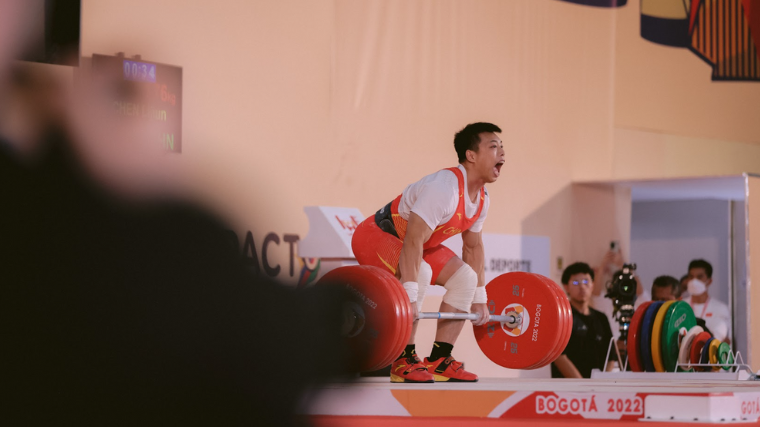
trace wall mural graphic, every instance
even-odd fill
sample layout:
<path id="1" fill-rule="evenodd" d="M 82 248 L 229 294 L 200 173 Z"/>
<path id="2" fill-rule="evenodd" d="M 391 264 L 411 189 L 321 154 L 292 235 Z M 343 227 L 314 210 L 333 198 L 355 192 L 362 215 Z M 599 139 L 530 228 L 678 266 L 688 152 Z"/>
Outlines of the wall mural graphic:
<path id="1" fill-rule="evenodd" d="M 757 46 L 760 35 L 760 1 L 756 0 L 641 0 L 641 36 L 646 40 L 667 46 L 688 48 L 712 67 L 712 80 L 717 81 L 731 80 L 760 81 Z"/>
<path id="2" fill-rule="evenodd" d="M 624 6 L 627 2 L 627 0 L 561 0 L 563 1 L 582 5 L 600 7 L 617 7 Z"/>
<path id="3" fill-rule="evenodd" d="M 641 0 L 640 20 L 641 24 L 641 37 L 655 43 L 672 47 L 687 48 L 712 67 L 712 81 L 760 81 L 760 67 L 757 47 L 760 42 L 760 0 Z M 617 7 L 625 5 L 627 0 L 561 0 L 568 2 L 590 6 Z"/>

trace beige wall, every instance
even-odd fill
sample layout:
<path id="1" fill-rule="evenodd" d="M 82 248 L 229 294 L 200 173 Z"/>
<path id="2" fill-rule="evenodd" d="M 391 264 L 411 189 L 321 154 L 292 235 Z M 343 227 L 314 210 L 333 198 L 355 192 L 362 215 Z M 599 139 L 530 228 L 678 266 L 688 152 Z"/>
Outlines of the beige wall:
<path id="1" fill-rule="evenodd" d="M 760 170 L 756 144 L 760 121 L 748 123 L 747 109 L 757 107 L 759 85 L 709 82 L 709 70 L 697 71 L 688 52 L 671 55 L 668 47 L 650 46 L 637 35 L 638 1 L 619 9 L 586 7 L 553 0 L 373 0 L 203 1 L 199 0 L 83 0 L 82 54 L 141 54 L 144 59 L 183 66 L 183 152 L 180 160 L 195 177 L 189 181 L 196 194 L 232 220 L 241 237 L 250 228 L 258 245 L 266 233 L 307 235 L 308 227 L 303 205 L 356 206 L 367 216 L 420 176 L 456 164 L 452 135 L 470 121 L 493 121 L 502 127 L 508 161 L 499 181 L 488 188 L 493 201 L 484 232 L 550 236 L 552 259 L 596 261 L 612 239 L 625 241 L 630 223 L 629 195 L 602 190 L 570 188 L 573 181 L 731 173 Z M 288 245 L 273 246 L 268 256 L 284 266 L 288 263 Z M 696 84 L 706 94 L 684 106 L 683 93 L 692 93 Z M 279 279 L 293 283 L 284 267 Z M 656 58 L 656 70 L 644 58 Z"/>
<path id="2" fill-rule="evenodd" d="M 238 230 L 253 229 L 255 234 L 293 232 L 305 237 L 308 226 L 301 207 L 314 204 L 359 207 L 366 216 L 422 175 L 457 163 L 451 144 L 453 134 L 466 123 L 479 120 L 492 121 L 503 127 L 508 157 L 506 172 L 489 190 L 494 200 L 485 232 L 522 233 L 525 220 L 576 178 L 606 178 L 611 172 L 614 11 L 550 1 L 289 1 L 267 2 L 140 1 L 128 3 L 102 0 L 83 2 L 83 55 L 124 53 L 184 67 L 184 138 L 182 159 L 196 174 L 195 189 L 236 221 Z M 563 210 L 543 215 L 544 223 L 531 226 L 531 234 L 550 235 Z"/>

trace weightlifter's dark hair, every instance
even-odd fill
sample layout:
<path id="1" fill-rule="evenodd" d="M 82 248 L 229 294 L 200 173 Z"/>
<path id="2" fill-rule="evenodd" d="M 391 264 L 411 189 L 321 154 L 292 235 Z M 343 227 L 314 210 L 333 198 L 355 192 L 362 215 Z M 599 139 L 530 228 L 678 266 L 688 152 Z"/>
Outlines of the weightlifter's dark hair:
<path id="1" fill-rule="evenodd" d="M 581 262 L 577 262 L 568 266 L 563 272 L 561 280 L 564 285 L 568 284 L 571 276 L 578 274 L 589 274 L 592 280 L 594 279 L 594 272 L 592 268 L 586 263 Z"/>
<path id="2" fill-rule="evenodd" d="M 712 265 L 704 259 L 696 259 L 689 262 L 688 270 L 695 268 L 703 268 L 708 278 L 711 278 L 713 270 Z"/>
<path id="3" fill-rule="evenodd" d="M 484 132 L 498 133 L 502 132 L 499 127 L 491 123 L 481 122 L 469 124 L 466 126 L 455 135 L 454 144 L 458 157 L 459 163 L 463 163 L 466 159 L 466 150 L 478 151 L 478 145 L 480 142 L 480 134 Z"/>
<path id="4" fill-rule="evenodd" d="M 673 293 L 676 297 L 680 296 L 680 281 L 674 277 L 666 275 L 662 275 L 654 279 L 652 286 L 654 289 L 655 287 L 662 288 L 666 288 L 670 287 Z"/>

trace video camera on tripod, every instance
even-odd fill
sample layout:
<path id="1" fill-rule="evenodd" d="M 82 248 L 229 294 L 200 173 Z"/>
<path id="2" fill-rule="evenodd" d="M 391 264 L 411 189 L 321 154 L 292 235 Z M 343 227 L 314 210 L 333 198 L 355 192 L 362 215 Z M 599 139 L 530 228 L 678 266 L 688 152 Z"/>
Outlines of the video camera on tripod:
<path id="1" fill-rule="evenodd" d="M 613 316 L 619 324 L 620 340 L 626 341 L 629 327 L 631 319 L 634 313 L 634 305 L 637 295 L 637 281 L 635 277 L 636 264 L 624 264 L 621 270 L 614 273 L 611 282 L 608 283 L 606 297 L 612 300 L 614 309 Z"/>

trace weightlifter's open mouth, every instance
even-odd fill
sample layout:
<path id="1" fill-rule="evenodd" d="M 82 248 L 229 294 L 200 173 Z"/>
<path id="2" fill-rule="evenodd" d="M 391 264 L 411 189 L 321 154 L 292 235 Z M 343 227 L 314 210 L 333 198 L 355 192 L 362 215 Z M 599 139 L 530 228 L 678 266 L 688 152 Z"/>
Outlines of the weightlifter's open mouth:
<path id="1" fill-rule="evenodd" d="M 500 171 L 504 163 L 504 161 L 499 161 L 494 167 L 494 172 L 497 177 L 500 175 Z"/>

